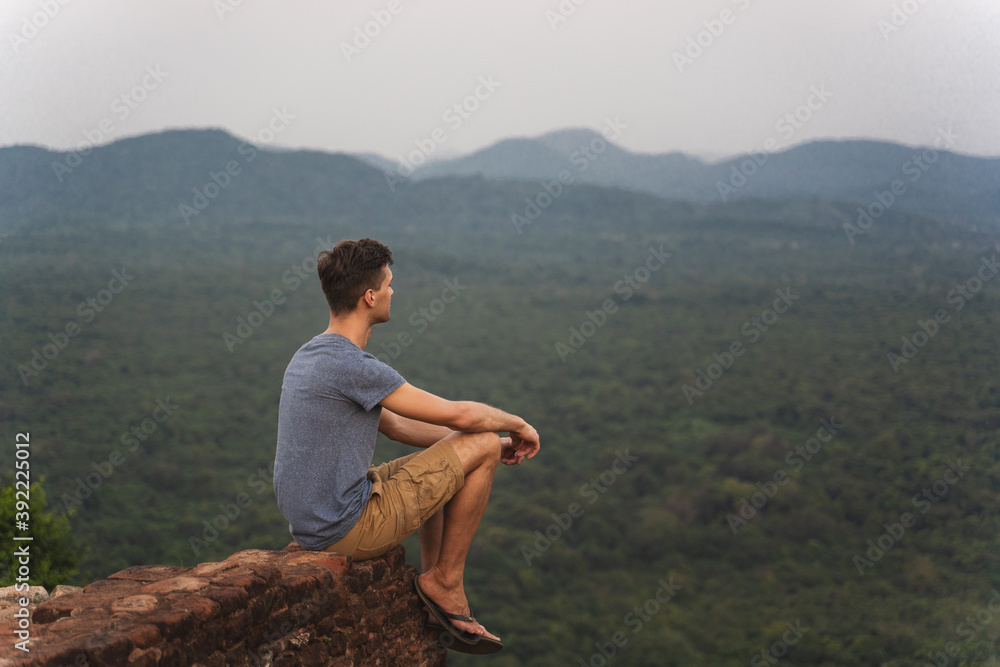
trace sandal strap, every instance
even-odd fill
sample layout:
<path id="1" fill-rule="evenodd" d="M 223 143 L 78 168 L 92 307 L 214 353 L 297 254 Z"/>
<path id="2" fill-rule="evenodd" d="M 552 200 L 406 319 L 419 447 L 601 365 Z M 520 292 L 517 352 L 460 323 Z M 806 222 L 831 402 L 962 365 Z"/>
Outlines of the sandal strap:
<path id="1" fill-rule="evenodd" d="M 441 610 L 441 613 L 448 618 L 454 620 L 465 622 L 476 622 L 474 618 L 470 615 L 455 614 L 447 612 L 448 611 Z"/>

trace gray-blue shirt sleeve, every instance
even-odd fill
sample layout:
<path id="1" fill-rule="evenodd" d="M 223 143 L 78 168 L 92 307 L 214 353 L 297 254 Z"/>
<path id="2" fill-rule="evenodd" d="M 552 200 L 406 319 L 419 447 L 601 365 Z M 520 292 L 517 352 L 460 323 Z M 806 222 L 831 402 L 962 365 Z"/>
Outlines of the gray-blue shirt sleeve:
<path id="1" fill-rule="evenodd" d="M 339 388 L 344 395 L 363 407 L 365 411 L 370 411 L 387 396 L 406 382 L 399 373 L 369 353 L 363 352 L 351 360 L 353 368 L 342 376 Z"/>

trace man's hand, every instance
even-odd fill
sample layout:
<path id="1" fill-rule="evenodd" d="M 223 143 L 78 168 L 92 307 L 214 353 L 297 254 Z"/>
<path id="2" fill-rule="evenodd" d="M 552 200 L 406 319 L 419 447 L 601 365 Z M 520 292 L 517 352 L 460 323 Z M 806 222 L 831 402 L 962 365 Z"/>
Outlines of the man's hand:
<path id="1" fill-rule="evenodd" d="M 540 448 L 540 441 L 537 431 L 526 423 L 524 428 L 517 432 L 510 432 L 510 436 L 501 438 L 501 462 L 507 465 L 518 465 L 526 458 L 533 458 Z"/>

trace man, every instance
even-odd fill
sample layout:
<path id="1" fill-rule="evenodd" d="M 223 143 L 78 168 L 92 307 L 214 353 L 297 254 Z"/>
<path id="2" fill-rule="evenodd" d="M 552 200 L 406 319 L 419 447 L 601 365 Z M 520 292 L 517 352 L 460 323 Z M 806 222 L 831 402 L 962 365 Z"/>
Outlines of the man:
<path id="1" fill-rule="evenodd" d="M 540 445 L 537 431 L 520 417 L 480 403 L 446 400 L 410 385 L 394 370 L 364 350 L 374 325 L 390 320 L 393 257 L 388 247 L 372 239 L 342 242 L 318 255 L 318 275 L 330 309 L 329 328 L 298 349 L 285 372 L 280 402 L 274 477 L 274 492 L 294 540 L 307 549 L 336 551 L 361 560 L 378 557 L 419 529 L 422 572 L 414 583 L 419 595 L 448 636 L 452 648 L 473 653 L 495 652 L 503 644 L 472 617 L 463 585 L 465 558 L 488 501 L 494 472 L 499 462 L 514 466 L 536 455 Z M 377 432 L 421 451 L 372 468 Z"/>

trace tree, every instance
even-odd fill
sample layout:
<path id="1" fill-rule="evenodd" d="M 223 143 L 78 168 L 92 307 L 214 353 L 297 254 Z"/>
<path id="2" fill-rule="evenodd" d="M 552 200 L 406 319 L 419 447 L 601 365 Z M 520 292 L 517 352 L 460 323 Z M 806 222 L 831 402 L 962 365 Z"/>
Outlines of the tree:
<path id="1" fill-rule="evenodd" d="M 43 586 L 50 591 L 57 585 L 67 583 L 78 574 L 78 565 L 81 555 L 72 536 L 67 516 L 47 511 L 45 493 L 42 487 L 43 479 L 30 485 L 28 492 L 28 530 L 19 530 L 15 522 L 19 520 L 17 502 L 24 500 L 25 492 L 23 488 L 16 489 L 13 483 L 4 483 L 0 490 L 0 541 L 4 546 L 0 556 L 0 586 L 10 586 L 18 583 L 18 569 L 22 564 L 21 560 L 27 560 L 28 573 L 27 584 Z M 31 540 L 15 540 L 14 536 L 31 536 Z M 27 558 L 18 554 L 18 550 L 27 552 Z"/>

